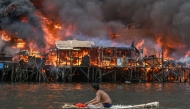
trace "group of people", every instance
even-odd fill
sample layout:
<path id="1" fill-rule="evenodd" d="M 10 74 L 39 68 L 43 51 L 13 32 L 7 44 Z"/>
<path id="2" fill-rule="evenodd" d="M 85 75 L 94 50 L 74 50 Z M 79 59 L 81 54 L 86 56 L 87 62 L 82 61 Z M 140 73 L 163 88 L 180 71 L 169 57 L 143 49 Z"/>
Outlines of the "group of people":
<path id="1" fill-rule="evenodd" d="M 108 94 L 104 91 L 102 90 L 100 90 L 99 84 L 95 83 L 93 83 L 92 86 L 93 90 L 96 94 L 96 97 L 93 99 L 85 103 L 86 106 L 90 105 L 94 105 L 101 108 L 110 108 L 112 105 L 112 101 Z"/>

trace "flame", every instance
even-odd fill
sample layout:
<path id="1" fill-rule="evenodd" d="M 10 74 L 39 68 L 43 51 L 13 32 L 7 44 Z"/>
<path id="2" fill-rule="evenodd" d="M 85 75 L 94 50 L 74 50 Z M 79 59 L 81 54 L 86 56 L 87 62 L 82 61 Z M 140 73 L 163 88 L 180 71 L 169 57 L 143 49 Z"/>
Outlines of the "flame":
<path id="1" fill-rule="evenodd" d="M 46 48 L 51 47 L 49 46 L 54 45 L 56 40 L 60 40 L 60 38 L 59 37 L 55 37 L 52 33 L 54 33 L 53 28 L 54 30 L 54 27 L 58 27 L 61 28 L 59 25 L 53 25 L 55 26 L 52 28 L 53 27 L 49 28 L 47 27 L 53 23 L 46 18 L 47 17 L 42 16 L 42 14 L 41 13 L 37 13 L 38 16 L 40 16 L 42 25 L 42 28 L 44 32 L 46 45 Z M 52 31 L 50 31 L 51 28 Z"/>
<path id="2" fill-rule="evenodd" d="M 112 39 L 115 39 L 121 35 L 115 32 L 113 32 L 113 30 L 111 28 L 107 31 L 109 31 L 109 34 Z"/>
<path id="3" fill-rule="evenodd" d="M 161 35 L 157 35 L 157 37 L 156 41 L 158 45 L 162 47 L 163 45 L 164 47 L 164 58 L 168 60 L 173 60 L 174 58 L 170 56 L 168 55 L 170 55 L 169 51 L 171 50 L 169 49 L 183 49 L 187 46 L 185 45 L 182 43 L 181 43 L 180 39 L 175 39 L 175 36 L 173 40 L 169 39 L 169 37 Z M 163 40 L 163 37 L 166 39 L 164 39 L 165 43 L 160 40 Z"/>
<path id="4" fill-rule="evenodd" d="M 70 36 L 72 33 L 73 27 L 74 29 L 73 25 L 69 25 L 66 29 L 65 36 L 66 37 Z"/>
<path id="5" fill-rule="evenodd" d="M 147 56 L 148 56 L 148 51 L 144 46 L 143 50 L 143 54 Z"/>
<path id="6" fill-rule="evenodd" d="M 23 48 L 27 45 L 26 44 L 22 39 L 19 39 L 17 40 L 17 44 L 16 48 Z"/>
<path id="7" fill-rule="evenodd" d="M 11 39 L 12 38 L 8 35 L 7 35 L 5 31 L 3 31 L 2 30 L 1 35 L 2 40 L 6 41 L 10 41 Z"/>
<path id="8" fill-rule="evenodd" d="M 173 46 L 168 43 L 165 44 L 165 46 L 161 41 L 162 36 L 158 36 L 156 40 L 156 41 L 159 46 L 163 46 L 163 45 L 166 47 L 171 47 Z M 164 54 L 164 58 L 168 60 L 172 60 L 173 58 L 168 56 L 169 51 L 166 49 L 165 48 L 163 52 Z"/>
<path id="9" fill-rule="evenodd" d="M 67 37 L 71 35 L 72 34 L 73 26 L 71 25 L 67 26 L 69 27 L 64 27 L 64 25 L 60 25 L 60 23 L 58 22 L 54 22 L 50 20 L 44 16 L 40 13 L 37 13 L 38 16 L 40 16 L 43 30 L 44 32 L 45 41 L 46 45 L 46 49 L 51 48 L 49 47 L 55 46 L 55 42 L 56 40 L 60 40 L 64 37 Z M 57 55 L 55 52 L 50 52 L 52 53 L 48 55 L 48 59 L 46 64 L 51 65 L 57 66 L 58 65 L 58 61 L 59 61 L 59 65 L 66 65 L 66 62 L 61 60 L 58 60 Z M 64 36 L 60 36 L 57 34 L 59 30 L 60 31 L 61 31 L 64 30 L 65 32 L 65 34 L 61 34 Z"/>
<path id="10" fill-rule="evenodd" d="M 136 47 L 138 49 L 139 49 L 143 46 L 144 42 L 144 40 L 143 40 L 137 44 Z"/>
<path id="11" fill-rule="evenodd" d="M 62 27 L 58 24 L 53 26 L 55 27 L 53 28 L 58 29 L 62 29 Z"/>
<path id="12" fill-rule="evenodd" d="M 62 24 L 58 21 L 54 21 L 49 19 L 41 13 L 36 11 L 36 15 L 39 16 L 42 28 L 44 32 L 44 36 L 45 40 L 44 41 L 46 45 L 45 48 L 39 48 L 36 44 L 31 38 L 29 43 L 26 43 L 24 39 L 17 38 L 15 41 L 16 43 L 17 44 L 12 47 L 15 48 L 19 48 L 23 50 L 28 50 L 29 52 L 28 56 L 20 55 L 19 60 L 23 59 L 26 63 L 29 56 L 33 56 L 37 58 L 43 58 L 42 54 L 41 53 L 45 51 L 46 52 L 48 53 L 46 64 L 48 65 L 52 65 L 56 66 L 61 65 L 61 66 L 68 65 L 75 65 L 73 66 L 81 65 L 82 61 L 82 58 L 86 55 L 90 56 L 89 55 L 89 53 L 88 49 L 82 49 L 79 51 L 74 51 L 76 52 L 71 54 L 71 53 L 67 55 L 64 53 L 60 53 L 60 58 L 57 58 L 57 54 L 56 50 L 50 51 L 52 50 L 47 51 L 46 49 L 48 49 L 52 47 L 52 46 L 55 47 L 55 41 L 58 40 L 64 40 L 65 37 L 68 37 L 72 35 L 74 31 L 75 27 L 73 24 L 67 25 Z M 165 37 L 161 35 L 157 35 L 157 37 L 156 41 L 159 46 L 161 46 L 165 45 L 166 49 L 164 49 L 164 58 L 167 59 L 173 59 L 173 58 L 169 56 L 169 52 L 168 48 L 181 48 L 185 47 L 184 45 L 180 43 L 176 44 L 172 44 L 175 42 L 171 42 L 168 38 L 165 44 L 162 40 L 163 37 Z M 90 64 L 92 65 L 103 66 L 116 66 L 116 57 L 112 56 L 115 57 L 110 61 L 102 61 L 101 56 L 97 56 Z M 145 43 L 144 39 L 137 43 L 136 48 L 139 49 L 143 48 L 143 54 L 147 55 L 150 54 L 150 50 L 147 49 L 149 48 L 142 47 Z M 15 36 L 19 35 L 16 32 L 14 37 L 13 37 L 9 36 L 5 31 L 1 31 L 1 36 L 2 40 L 7 41 L 11 41 Z M 119 34 L 114 31 L 110 29 L 108 31 L 111 38 L 114 39 L 120 36 L 120 34 Z M 28 23 L 28 19 L 25 15 L 20 17 L 20 22 L 24 23 Z M 106 55 L 111 55 L 112 51 L 108 49 L 105 52 Z M 186 55 L 186 57 L 190 55 L 190 51 L 188 51 Z M 133 66 L 135 64 L 133 63 L 129 63 L 129 65 Z M 33 27 L 32 31 L 36 31 L 35 27 L 34 29 Z M 59 34 L 60 30 L 62 34 Z M 126 29 L 130 29 L 129 27 Z M 72 58 L 70 57 L 72 54 Z"/>
<path id="13" fill-rule="evenodd" d="M 26 16 L 22 16 L 21 15 L 20 20 L 22 23 L 27 23 L 28 22 L 28 18 Z"/>
<path id="14" fill-rule="evenodd" d="M 82 89 L 81 85 L 80 84 L 76 84 L 76 89 L 78 90 Z"/>
<path id="15" fill-rule="evenodd" d="M 188 51 L 185 56 L 186 57 L 190 56 L 190 51 Z"/>

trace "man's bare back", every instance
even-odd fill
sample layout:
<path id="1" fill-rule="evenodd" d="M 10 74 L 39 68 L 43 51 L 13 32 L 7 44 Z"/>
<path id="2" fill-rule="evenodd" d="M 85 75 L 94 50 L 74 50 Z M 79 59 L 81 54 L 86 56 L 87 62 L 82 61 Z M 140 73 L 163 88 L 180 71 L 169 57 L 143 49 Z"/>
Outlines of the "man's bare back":
<path id="1" fill-rule="evenodd" d="M 100 102 L 103 103 L 107 103 L 112 104 L 112 102 L 108 94 L 106 93 L 102 90 L 98 90 L 96 94 L 96 99 L 100 99 Z"/>
<path id="2" fill-rule="evenodd" d="M 108 108 L 112 106 L 112 101 L 108 94 L 102 90 L 99 90 L 99 85 L 95 83 L 93 84 L 92 85 L 93 91 L 96 92 L 96 97 L 93 99 L 85 103 L 85 105 L 90 105 L 88 104 L 93 105 L 95 105 L 101 108 L 105 108 L 104 107 Z"/>

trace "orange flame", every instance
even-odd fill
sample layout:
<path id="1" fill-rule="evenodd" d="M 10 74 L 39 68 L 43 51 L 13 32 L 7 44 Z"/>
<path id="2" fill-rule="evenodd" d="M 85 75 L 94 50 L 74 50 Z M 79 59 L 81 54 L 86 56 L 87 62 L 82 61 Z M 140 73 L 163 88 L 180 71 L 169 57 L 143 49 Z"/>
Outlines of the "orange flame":
<path id="1" fill-rule="evenodd" d="M 143 46 L 144 42 L 144 40 L 143 40 L 135 46 L 137 47 L 135 48 L 139 49 Z"/>
<path id="2" fill-rule="evenodd" d="M 28 21 L 27 17 L 25 16 L 21 16 L 20 19 L 22 23 L 27 23 Z"/>
<path id="3" fill-rule="evenodd" d="M 18 39 L 17 42 L 17 47 L 15 48 L 23 48 L 27 45 L 26 44 L 22 39 Z"/>
<path id="4" fill-rule="evenodd" d="M 53 28 L 58 29 L 62 29 L 62 27 L 58 24 L 53 26 L 55 27 Z"/>
<path id="5" fill-rule="evenodd" d="M 3 31 L 2 30 L 1 35 L 2 40 L 6 41 L 10 41 L 11 39 L 11 37 L 7 35 L 5 31 Z"/>
<path id="6" fill-rule="evenodd" d="M 190 51 L 188 51 L 185 56 L 186 57 L 190 56 Z"/>
<path id="7" fill-rule="evenodd" d="M 168 56 L 169 51 L 166 49 L 165 48 L 163 52 L 164 54 L 164 59 L 168 60 L 172 60 L 173 58 Z M 159 46 L 163 46 L 164 44 L 161 42 L 161 38 L 163 37 L 159 36 L 158 36 L 156 40 L 156 41 Z M 167 47 L 174 47 L 168 43 L 164 45 L 166 46 Z"/>

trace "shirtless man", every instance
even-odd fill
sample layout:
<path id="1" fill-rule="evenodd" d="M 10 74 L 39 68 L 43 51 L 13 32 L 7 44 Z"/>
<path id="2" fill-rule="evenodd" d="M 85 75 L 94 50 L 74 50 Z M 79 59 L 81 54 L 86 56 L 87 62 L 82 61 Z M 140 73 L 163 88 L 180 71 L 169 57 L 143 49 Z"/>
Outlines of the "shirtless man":
<path id="1" fill-rule="evenodd" d="M 112 101 L 107 93 L 102 90 L 99 90 L 99 85 L 97 83 L 93 83 L 95 84 L 92 84 L 92 87 L 95 93 L 96 93 L 96 97 L 90 101 L 89 100 L 86 104 L 85 102 L 86 105 L 91 105 L 89 104 L 95 105 L 101 108 L 106 108 L 104 107 L 109 108 L 112 106 Z"/>

